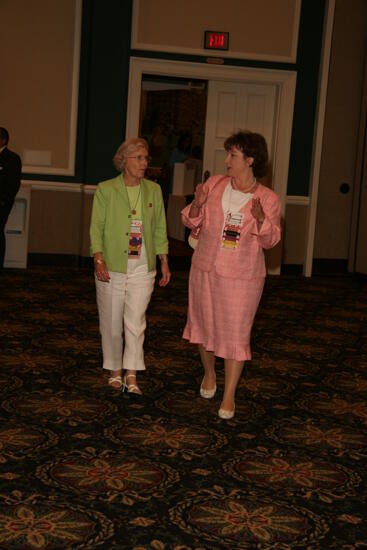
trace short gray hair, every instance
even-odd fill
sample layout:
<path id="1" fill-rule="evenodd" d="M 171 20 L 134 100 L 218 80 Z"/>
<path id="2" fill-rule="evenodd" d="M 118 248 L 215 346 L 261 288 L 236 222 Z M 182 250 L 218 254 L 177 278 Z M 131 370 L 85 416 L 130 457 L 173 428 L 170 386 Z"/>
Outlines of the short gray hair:
<path id="1" fill-rule="evenodd" d="M 128 157 L 135 153 L 140 149 L 146 149 L 148 152 L 148 144 L 146 140 L 142 138 L 129 138 L 120 145 L 115 154 L 113 158 L 113 163 L 115 167 L 118 171 L 123 173 L 125 168 L 126 160 Z"/>

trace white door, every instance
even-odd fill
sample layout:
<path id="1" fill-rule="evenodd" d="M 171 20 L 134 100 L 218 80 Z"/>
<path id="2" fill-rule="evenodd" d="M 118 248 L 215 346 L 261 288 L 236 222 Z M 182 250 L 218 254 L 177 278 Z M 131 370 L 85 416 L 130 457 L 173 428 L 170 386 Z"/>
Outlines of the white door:
<path id="1" fill-rule="evenodd" d="M 273 153 L 274 133 L 276 126 L 277 87 L 272 84 L 263 85 L 237 82 L 209 81 L 208 86 L 208 94 L 203 165 L 204 171 L 209 171 L 211 175 L 224 173 L 225 165 L 224 166 L 225 151 L 223 145 L 225 139 L 234 132 L 240 129 L 247 129 L 264 135 L 268 145 L 270 159 Z"/>
<path id="2" fill-rule="evenodd" d="M 271 167 L 274 153 L 275 134 L 277 126 L 277 87 L 273 84 L 256 84 L 236 82 L 210 81 L 209 80 L 203 166 L 203 174 L 206 170 L 212 175 L 225 173 L 225 166 L 224 161 L 226 154 L 223 144 L 226 138 L 239 129 L 244 129 L 260 133 L 265 137 L 268 147 Z M 280 243 L 275 248 L 266 252 L 266 258 L 268 273 L 275 274 L 280 274 L 282 248 Z M 282 182 L 275 172 L 270 177 L 272 188 L 282 196 L 281 191 Z"/>

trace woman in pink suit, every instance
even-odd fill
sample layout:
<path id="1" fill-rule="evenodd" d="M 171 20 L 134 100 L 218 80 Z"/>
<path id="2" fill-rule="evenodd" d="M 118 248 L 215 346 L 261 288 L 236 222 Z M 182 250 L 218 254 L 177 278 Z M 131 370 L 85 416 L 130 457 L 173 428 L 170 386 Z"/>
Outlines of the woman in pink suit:
<path id="1" fill-rule="evenodd" d="M 224 358 L 225 368 L 225 386 L 222 402 L 218 412 L 220 418 L 231 419 L 235 412 L 235 394 L 245 361 L 251 359 L 250 336 L 253 323 L 263 290 L 266 273 L 264 254 L 263 250 L 271 248 L 279 242 L 281 237 L 280 216 L 281 205 L 279 197 L 271 190 L 257 182 L 256 178 L 266 176 L 268 164 L 267 145 L 262 135 L 248 131 L 240 131 L 227 138 L 224 145 L 227 154 L 225 160 L 227 175 L 210 177 L 205 184 L 197 185 L 193 202 L 182 211 L 182 222 L 191 229 L 200 228 L 199 240 L 192 258 L 189 283 L 189 296 L 188 317 L 183 337 L 198 345 L 204 372 L 199 394 L 205 398 L 212 398 L 216 391 L 215 356 Z"/>

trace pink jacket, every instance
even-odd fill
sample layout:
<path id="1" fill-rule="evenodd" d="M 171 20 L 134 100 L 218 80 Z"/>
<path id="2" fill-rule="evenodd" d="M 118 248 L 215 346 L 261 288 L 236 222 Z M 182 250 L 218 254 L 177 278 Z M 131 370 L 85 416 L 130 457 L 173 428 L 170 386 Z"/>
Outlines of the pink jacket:
<path id="1" fill-rule="evenodd" d="M 192 229 L 201 226 L 198 243 L 192 258 L 192 265 L 203 271 L 211 271 L 214 267 L 217 274 L 224 277 L 246 279 L 265 277 L 266 269 L 263 249 L 268 249 L 273 247 L 279 242 L 281 237 L 280 217 L 281 203 L 277 194 L 263 185 L 259 184 L 254 194 L 254 198 L 260 198 L 261 204 L 265 214 L 265 219 L 259 231 L 256 221 L 251 214 L 251 200 L 240 210 L 244 215 L 239 243 L 235 250 L 221 248 L 221 241 L 224 218 L 222 203 L 223 193 L 231 178 L 219 175 L 209 178 L 205 185 L 209 186 L 209 195 L 198 216 L 192 219 L 188 215 L 192 204 L 187 205 L 181 212 L 183 224 Z"/>

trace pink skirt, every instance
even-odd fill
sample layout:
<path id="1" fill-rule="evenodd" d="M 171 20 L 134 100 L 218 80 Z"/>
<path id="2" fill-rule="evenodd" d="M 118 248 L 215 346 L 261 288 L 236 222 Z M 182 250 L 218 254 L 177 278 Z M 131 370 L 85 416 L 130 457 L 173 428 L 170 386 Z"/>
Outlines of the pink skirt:
<path id="1" fill-rule="evenodd" d="M 258 278 L 249 280 L 224 278 L 216 274 L 214 270 L 210 272 L 206 272 L 196 269 L 192 265 L 189 280 L 189 301 L 187 322 L 182 337 L 193 343 L 202 345 L 208 351 L 214 352 L 215 356 L 239 361 L 250 360 L 251 356 L 250 340 L 253 323 L 263 290 L 265 278 Z"/>

